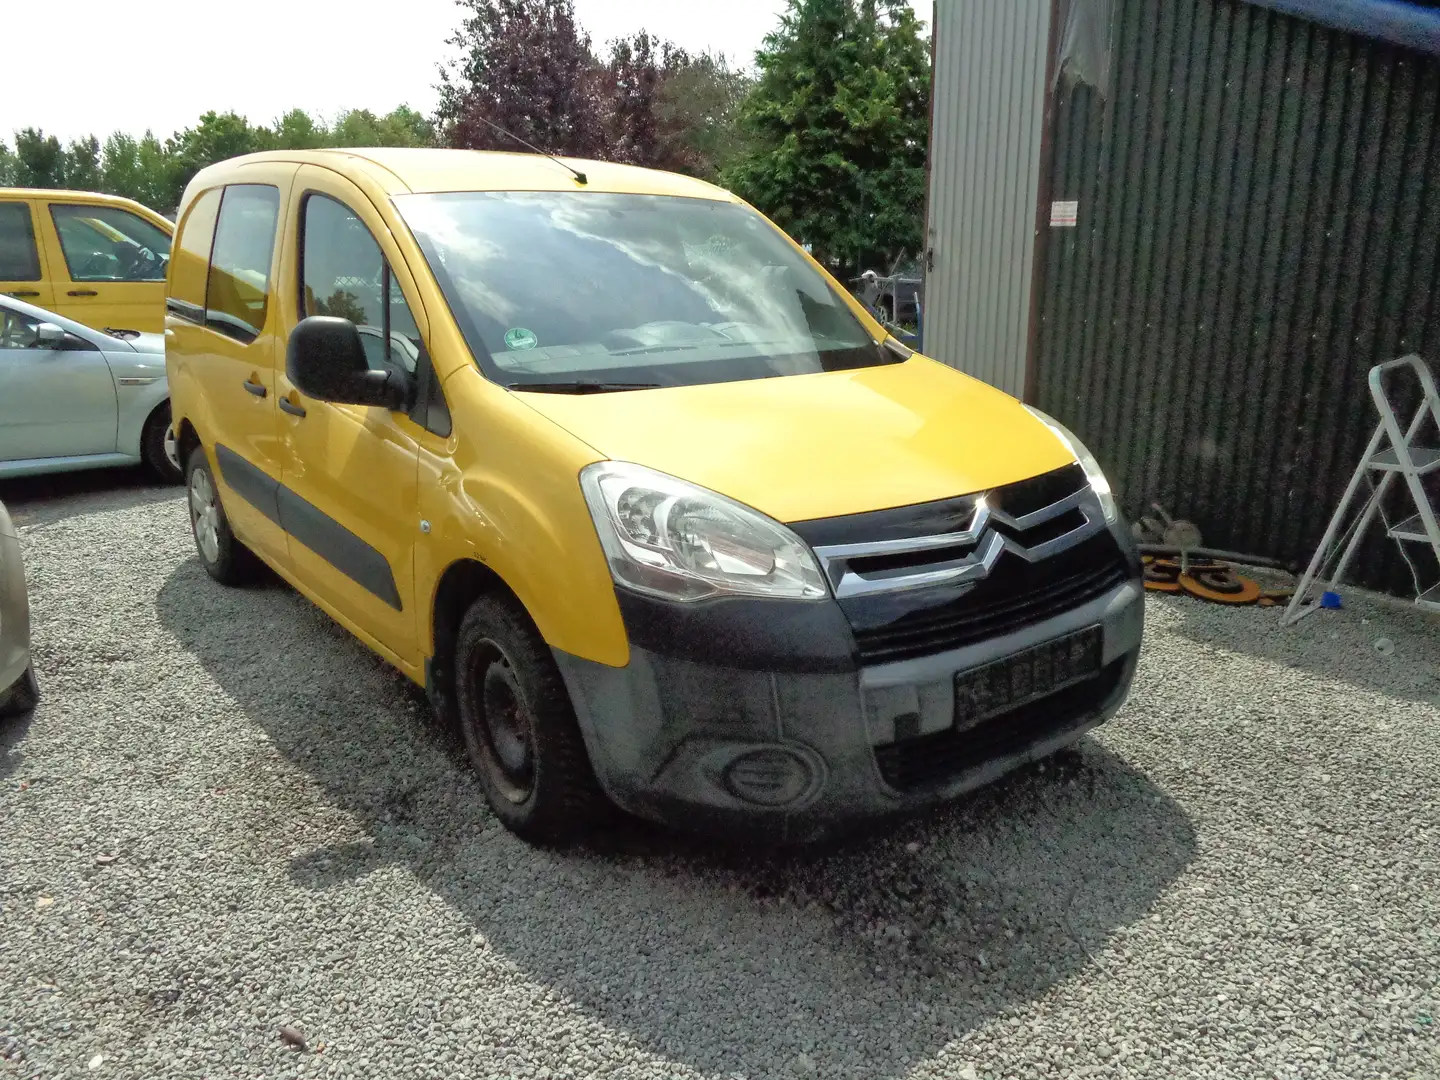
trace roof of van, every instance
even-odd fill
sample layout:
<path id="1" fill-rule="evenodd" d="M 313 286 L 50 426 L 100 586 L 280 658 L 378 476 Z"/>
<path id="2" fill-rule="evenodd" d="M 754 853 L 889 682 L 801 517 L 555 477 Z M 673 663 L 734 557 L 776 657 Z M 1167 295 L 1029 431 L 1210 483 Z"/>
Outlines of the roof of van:
<path id="1" fill-rule="evenodd" d="M 117 195 L 80 190 L 35 188 L 0 187 L 0 198 L 46 199 L 52 201 L 83 201 L 103 204 L 133 206 L 140 205 L 133 200 Z"/>
<path id="2" fill-rule="evenodd" d="M 292 162 L 317 165 L 343 172 L 361 170 L 391 194 L 467 191 L 593 191 L 684 196 L 733 201 L 735 197 L 720 187 L 684 175 L 619 164 L 572 158 L 558 159 L 585 174 L 587 182 L 582 187 L 573 175 L 551 158 L 539 154 L 455 149 L 397 148 L 339 148 L 297 151 L 268 151 L 236 158 L 208 168 L 205 173 L 261 162 Z"/>

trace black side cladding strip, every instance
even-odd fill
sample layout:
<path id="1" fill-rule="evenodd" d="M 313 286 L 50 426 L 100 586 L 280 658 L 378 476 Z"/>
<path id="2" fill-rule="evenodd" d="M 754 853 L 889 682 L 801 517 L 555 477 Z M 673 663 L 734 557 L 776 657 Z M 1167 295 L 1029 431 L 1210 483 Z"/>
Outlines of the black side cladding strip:
<path id="1" fill-rule="evenodd" d="M 329 516 L 284 486 L 279 486 L 277 494 L 281 524 L 287 534 L 323 558 L 349 578 L 396 610 L 404 610 L 390 565 L 383 554 Z"/>
<path id="2" fill-rule="evenodd" d="M 215 448 L 215 458 L 223 480 L 234 491 L 274 523 L 283 527 L 278 501 L 278 493 L 281 489 L 280 483 L 227 447 L 217 444 Z"/>
<path id="3" fill-rule="evenodd" d="M 194 323 L 203 325 L 205 313 L 203 306 L 184 301 L 170 296 L 166 301 L 167 311 L 170 313 Z"/>

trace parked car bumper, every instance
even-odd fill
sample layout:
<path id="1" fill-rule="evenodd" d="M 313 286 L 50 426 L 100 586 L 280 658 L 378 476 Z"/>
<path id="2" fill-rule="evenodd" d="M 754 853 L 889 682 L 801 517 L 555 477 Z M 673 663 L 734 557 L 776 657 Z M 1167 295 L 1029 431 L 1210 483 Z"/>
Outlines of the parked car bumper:
<path id="1" fill-rule="evenodd" d="M 628 666 L 615 668 L 556 652 L 600 784 L 618 805 L 640 816 L 689 828 L 787 841 L 812 841 L 861 821 L 912 812 L 956 797 L 1072 743 L 1114 714 L 1126 698 L 1136 667 L 1143 628 L 1143 586 L 1137 575 L 1079 607 L 1006 634 L 943 653 L 843 672 L 754 670 L 710 665 L 633 647 Z M 1091 629 L 1100 635 L 1098 672 L 963 730 L 957 728 L 957 677 Z M 791 627 L 781 632 L 804 635 L 804 628 Z"/>
<path id="2" fill-rule="evenodd" d="M 30 620 L 25 577 L 19 544 L 13 523 L 4 506 L 0 504 L 0 699 L 25 675 L 30 665 Z"/>

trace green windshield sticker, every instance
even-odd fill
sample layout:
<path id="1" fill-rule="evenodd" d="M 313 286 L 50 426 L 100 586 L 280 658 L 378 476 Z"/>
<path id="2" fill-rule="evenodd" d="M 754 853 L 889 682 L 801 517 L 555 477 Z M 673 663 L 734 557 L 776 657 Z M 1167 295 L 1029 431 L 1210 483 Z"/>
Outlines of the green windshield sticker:
<path id="1" fill-rule="evenodd" d="M 538 340 L 535 334 L 529 329 L 516 327 L 508 330 L 504 336 L 505 343 L 510 350 L 519 351 L 532 349 L 537 346 Z"/>

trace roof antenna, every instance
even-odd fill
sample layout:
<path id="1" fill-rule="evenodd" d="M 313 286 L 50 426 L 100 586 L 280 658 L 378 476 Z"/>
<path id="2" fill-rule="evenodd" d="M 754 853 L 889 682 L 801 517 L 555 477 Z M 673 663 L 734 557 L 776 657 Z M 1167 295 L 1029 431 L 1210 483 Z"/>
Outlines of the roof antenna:
<path id="1" fill-rule="evenodd" d="M 518 136 L 481 116 L 477 116 L 476 118 L 494 130 L 518 142 L 537 154 L 546 157 L 571 173 L 579 184 L 584 185 L 588 183 L 586 174 L 572 167 L 559 158 L 542 150 Z"/>

